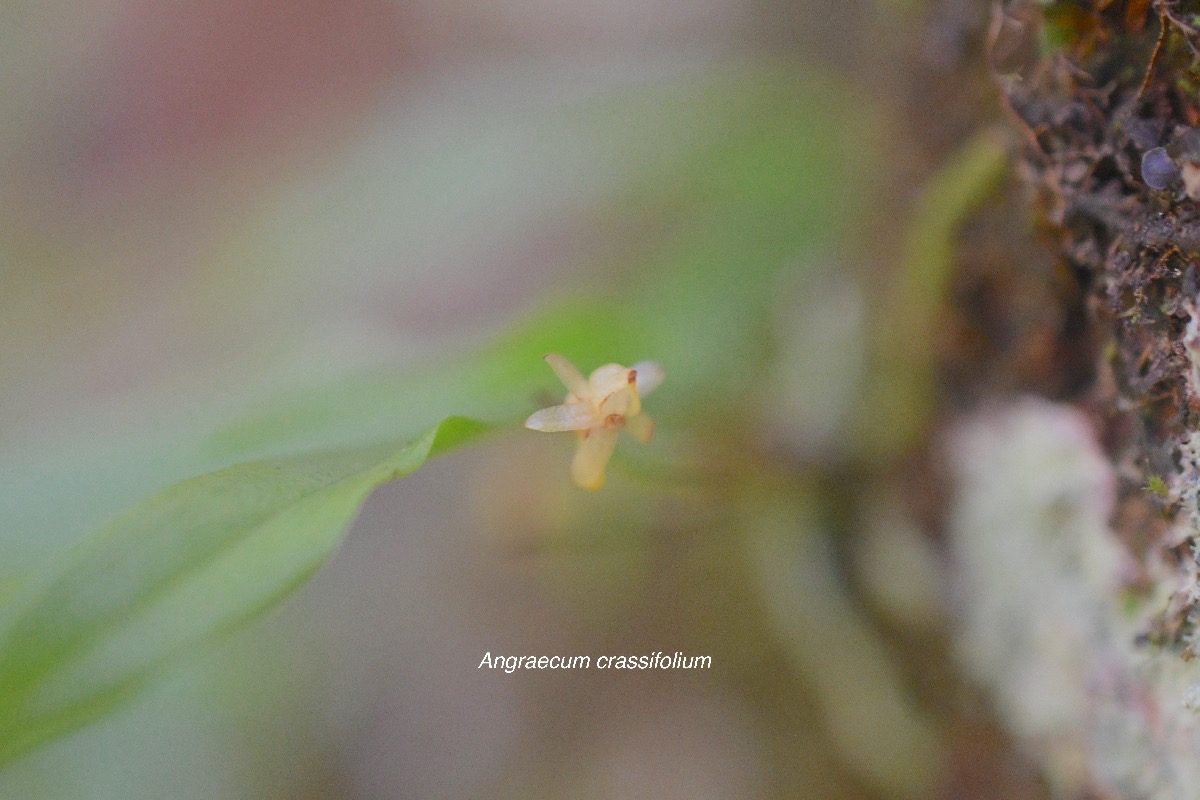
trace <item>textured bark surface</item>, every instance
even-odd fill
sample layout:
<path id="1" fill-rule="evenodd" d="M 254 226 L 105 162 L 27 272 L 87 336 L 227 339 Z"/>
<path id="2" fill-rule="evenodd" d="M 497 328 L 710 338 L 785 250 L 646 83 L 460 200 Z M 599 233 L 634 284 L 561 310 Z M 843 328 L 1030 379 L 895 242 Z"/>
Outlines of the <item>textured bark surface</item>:
<path id="1" fill-rule="evenodd" d="M 1059 240 L 1066 269 L 1084 294 L 1094 343 L 1094 379 L 1087 391 L 1121 481 L 1120 528 L 1136 553 L 1159 547 L 1171 534 L 1165 520 L 1179 511 L 1184 480 L 1170 485 L 1181 469 L 1181 450 L 1197 421 L 1189 329 L 1197 293 L 1196 258 L 1200 253 L 1200 212 L 1181 174 L 1160 190 L 1148 186 L 1140 170 L 1144 155 L 1163 145 L 1171 152 L 1185 148 L 1193 124 L 1200 121 L 1200 102 L 1190 76 L 1198 39 L 1176 2 L 1053 3 L 1039 17 L 1029 7 L 998 15 L 991 28 L 997 50 L 1008 36 L 1036 36 L 1043 45 L 1036 57 L 999 74 L 1008 108 L 1023 137 L 1022 175 L 1033 194 L 1036 213 Z M 1190 154 L 1183 151 L 1175 161 L 1187 172 Z"/>
<path id="2" fill-rule="evenodd" d="M 1057 257 L 1033 252 L 1023 261 L 1008 236 L 992 270 L 971 246 L 989 236 L 968 236 L 957 292 L 957 342 L 946 372 L 950 394 L 972 407 L 990 396 L 992 408 L 976 414 L 950 437 L 949 449 L 959 487 L 947 523 L 962 614 L 957 642 L 967 670 L 987 687 L 1003 722 L 1041 762 L 1056 797 L 1194 797 L 1200 753 L 1196 711 L 1200 688 L 1195 642 L 1197 487 L 1200 482 L 1200 351 L 1197 261 L 1200 257 L 1200 71 L 1200 7 L 1171 0 L 1081 1 L 997 6 L 988 33 L 988 55 L 1019 150 L 1017 171 L 1036 224 L 1056 246 Z M 996 391 L 1028 390 L 1053 399 L 995 404 Z M 976 225 L 1005 216 L 995 208 Z"/>

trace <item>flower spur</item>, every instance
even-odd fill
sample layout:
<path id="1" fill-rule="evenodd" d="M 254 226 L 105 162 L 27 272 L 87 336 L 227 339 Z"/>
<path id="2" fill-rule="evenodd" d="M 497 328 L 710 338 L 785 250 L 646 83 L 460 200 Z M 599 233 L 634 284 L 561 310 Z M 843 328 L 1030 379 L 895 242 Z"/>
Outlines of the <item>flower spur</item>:
<path id="1" fill-rule="evenodd" d="M 596 368 L 587 379 L 563 356 L 552 352 L 544 358 L 569 392 L 563 404 L 538 410 L 526 420 L 525 427 L 542 432 L 578 431 L 579 445 L 571 466 L 571 478 L 578 487 L 593 490 L 601 488 L 605 481 L 605 468 L 615 446 L 619 430 L 623 428 L 641 442 L 648 442 L 653 432 L 653 421 L 641 411 L 641 396 L 649 393 L 662 381 L 663 371 L 657 363 L 650 361 L 639 362 L 631 368 L 612 363 Z"/>

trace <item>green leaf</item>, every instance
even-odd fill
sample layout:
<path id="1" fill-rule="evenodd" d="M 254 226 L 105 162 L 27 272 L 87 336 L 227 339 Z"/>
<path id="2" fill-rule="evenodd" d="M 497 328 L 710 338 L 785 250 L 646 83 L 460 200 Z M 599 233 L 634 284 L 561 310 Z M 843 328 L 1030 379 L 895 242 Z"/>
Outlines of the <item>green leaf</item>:
<path id="1" fill-rule="evenodd" d="M 250 462 L 194 478 L 166 489 L 111 523 L 57 572 L 23 589 L 0 612 L 0 765 L 40 743 L 100 716 L 134 694 L 154 672 L 181 651 L 261 615 L 303 581 L 335 550 L 347 526 L 369 493 L 383 483 L 413 472 L 432 456 L 476 438 L 488 429 L 471 419 L 447 418 L 411 443 Z"/>

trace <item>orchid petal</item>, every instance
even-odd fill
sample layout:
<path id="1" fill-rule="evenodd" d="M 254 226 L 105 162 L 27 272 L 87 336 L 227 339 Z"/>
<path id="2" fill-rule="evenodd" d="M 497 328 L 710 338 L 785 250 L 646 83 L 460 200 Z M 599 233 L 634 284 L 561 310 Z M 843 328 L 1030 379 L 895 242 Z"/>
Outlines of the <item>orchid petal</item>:
<path id="1" fill-rule="evenodd" d="M 660 385 L 664 377 L 664 371 L 658 363 L 653 361 L 640 361 L 631 368 L 636 371 L 636 386 L 639 396 L 644 397 Z"/>
<path id="2" fill-rule="evenodd" d="M 590 374 L 589 383 L 594 401 L 600 403 L 615 393 L 627 389 L 630 385 L 630 370 L 618 364 L 612 363 L 599 367 Z"/>
<path id="3" fill-rule="evenodd" d="M 542 409 L 532 414 L 525 422 L 525 427 L 534 430 L 545 432 L 555 432 L 585 430 L 600 424 L 600 420 L 588 403 L 572 403 Z"/>
<path id="4" fill-rule="evenodd" d="M 545 354 L 544 359 L 571 394 L 580 399 L 590 397 L 592 393 L 588 382 L 571 362 L 561 355 L 556 353 Z"/>
<path id="5" fill-rule="evenodd" d="M 599 407 L 600 416 L 605 417 L 614 414 L 625 416 L 637 415 L 640 411 L 640 402 L 634 385 L 628 382 L 623 389 L 611 393 L 600 402 Z"/>
<path id="6" fill-rule="evenodd" d="M 650 417 L 644 414 L 640 414 L 626 419 L 625 424 L 625 429 L 636 439 L 644 444 L 649 442 L 652 436 L 654 429 L 654 422 Z"/>
<path id="7" fill-rule="evenodd" d="M 605 481 L 604 471 L 615 446 L 617 438 L 617 430 L 599 428 L 588 431 L 580 442 L 571 467 L 571 476 L 575 485 L 583 489 L 596 490 L 601 488 Z"/>

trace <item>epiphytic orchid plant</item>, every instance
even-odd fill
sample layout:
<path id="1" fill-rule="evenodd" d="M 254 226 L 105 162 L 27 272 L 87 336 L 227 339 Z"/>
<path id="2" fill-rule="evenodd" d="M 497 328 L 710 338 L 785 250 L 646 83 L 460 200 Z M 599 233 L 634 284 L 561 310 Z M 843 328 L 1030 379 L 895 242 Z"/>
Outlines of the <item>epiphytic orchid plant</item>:
<path id="1" fill-rule="evenodd" d="M 629 264 L 608 290 L 556 303 L 536 303 L 537 313 L 490 342 L 419 371 L 388 363 L 347 369 L 331 364 L 332 376 L 282 388 L 267 376 L 246 386 L 246 411 L 226 420 L 224 404 L 195 425 L 128 436 L 119 426 L 101 443 L 69 441 L 31 452 L 27 464 L 7 450 L 8 468 L 0 481 L 0 769 L 42 743 L 90 723 L 118 706 L 182 656 L 257 618 L 305 582 L 339 546 L 352 519 L 375 487 L 407 475 L 440 454 L 469 444 L 533 411 L 529 401 L 547 377 L 535 360 L 554 346 L 601 365 L 606 351 L 654 353 L 670 366 L 677 399 L 693 405 L 699 397 L 738 397 L 747 365 L 763 365 L 779 274 L 784 264 L 817 264 L 803 255 L 835 250 L 857 217 L 864 177 L 874 174 L 876 116 L 866 103 L 850 102 L 789 69 L 737 69 L 606 100 L 594 117 L 604 135 L 584 135 L 579 164 L 612 151 L 625 178 L 613 180 L 613 229 L 638 233 L 638 246 L 613 251 Z M 663 370 L 653 363 L 601 366 L 586 378 L 559 355 L 547 361 L 568 388 L 564 402 L 529 416 L 527 427 L 543 431 L 576 431 L 579 446 L 570 473 L 578 486 L 599 488 L 621 429 L 644 442 L 654 430 L 641 401 L 662 379 Z M 274 248 L 278 232 L 330 219 L 330 232 L 346 230 L 340 215 L 361 201 L 364 187 L 350 181 L 315 212 L 264 227 L 265 240 Z M 407 184 L 383 169 L 363 172 L 367 192 L 400 210 L 411 208 Z M 339 262 L 326 280 L 366 293 L 377 271 L 368 257 L 360 273 Z M 573 113 L 529 121 L 555 143 L 581 123 Z M 79 541 L 78 551 L 33 559 L 34 541 L 63 542 L 68 534 Z M 390 226 L 378 226 L 382 239 L 361 252 L 386 252 L 393 244 Z M 661 211 L 666 225 L 645 227 L 646 214 Z M 458 178 L 458 159 L 449 160 L 445 178 Z M 512 195 L 529 187 L 524 172 Z"/>

